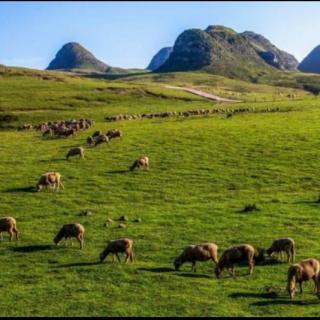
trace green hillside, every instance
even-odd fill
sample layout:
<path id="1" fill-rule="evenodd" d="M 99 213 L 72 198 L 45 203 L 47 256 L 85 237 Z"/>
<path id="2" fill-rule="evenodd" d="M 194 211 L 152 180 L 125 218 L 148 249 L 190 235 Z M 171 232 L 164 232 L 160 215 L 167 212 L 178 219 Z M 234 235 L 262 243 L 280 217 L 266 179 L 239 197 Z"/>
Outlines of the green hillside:
<path id="1" fill-rule="evenodd" d="M 320 99 L 301 88 L 275 87 L 264 84 L 255 84 L 199 73 L 151 74 L 119 78 L 115 80 L 95 79 L 67 73 L 0 67 L 0 113 L 18 116 L 18 121 L 0 122 L 0 176 L 0 216 L 14 216 L 22 239 L 9 243 L 6 233 L 0 245 L 1 277 L 0 316 L 317 316 L 320 311 L 320 299 L 314 294 L 311 282 L 304 286 L 304 293 L 291 301 L 285 291 L 288 263 L 257 265 L 252 276 L 247 276 L 247 266 L 236 267 L 237 278 L 233 279 L 225 272 L 220 280 L 216 279 L 212 262 L 198 262 L 196 274 L 189 272 L 192 265 L 184 265 L 179 273 L 173 270 L 173 259 L 189 244 L 212 241 L 219 245 L 219 256 L 229 246 L 244 243 L 266 248 L 278 237 L 293 237 L 297 245 L 297 260 L 312 257 L 320 259 L 319 231 L 320 143 Z M 86 117 L 97 121 L 93 127 L 70 138 L 42 138 L 39 131 L 17 131 L 20 124 L 65 119 L 78 119 Z M 255 108 L 256 112 L 237 114 L 229 118 L 223 113 L 208 116 L 174 117 L 162 119 L 142 119 L 110 123 L 104 120 L 105 115 L 218 108 L 225 109 L 234 108 Z M 108 240 L 121 237 L 133 238 L 136 259 L 133 264 L 111 263 L 111 256 L 102 264 L 98 263 L 100 253 Z M 86 229 L 84 250 L 79 250 L 77 243 L 69 247 L 53 245 L 53 238 L 63 223 L 81 222 Z M 49 170 L 60 171 L 65 188 L 56 193 L 49 191 L 34 193 L 33 189 L 40 175 Z M 168 84 L 196 88 L 226 97 L 236 97 L 244 102 L 234 104 L 222 104 L 179 90 L 165 88 Z M 113 139 L 110 144 L 90 148 L 86 146 L 86 138 L 96 130 L 106 131 L 112 128 L 122 129 L 123 139 Z M 150 157 L 150 170 L 129 172 L 128 168 L 137 157 L 145 154 Z M 64 160 L 69 148 L 81 145 L 85 147 L 85 159 Z M 128 215 L 127 229 L 118 228 L 118 217 Z M 245 206 L 254 203 L 260 211 L 239 213 Z M 78 216 L 81 210 L 92 210 L 92 216 Z M 258 112 L 269 108 L 278 108 L 280 112 Z M 108 218 L 115 220 L 108 226 L 104 226 Z M 269 294 L 269 288 L 276 290 L 277 294 Z M 132 221 L 141 217 L 140 224 Z"/>

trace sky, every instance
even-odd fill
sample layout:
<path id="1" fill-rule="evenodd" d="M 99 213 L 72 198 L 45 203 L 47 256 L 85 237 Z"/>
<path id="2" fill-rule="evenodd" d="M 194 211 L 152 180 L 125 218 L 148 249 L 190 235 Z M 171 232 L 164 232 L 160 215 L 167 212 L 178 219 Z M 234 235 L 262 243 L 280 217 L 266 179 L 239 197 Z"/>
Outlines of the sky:
<path id="1" fill-rule="evenodd" d="M 292 54 L 300 61 L 315 47 L 320 44 L 320 2 L 288 2 L 212 1 L 129 1 L 78 1 L 22 1 L 2 1 L 0 5 L 0 64 L 12 66 L 21 66 L 39 69 L 45 69 L 61 47 L 68 42 L 78 42 L 90 51 L 99 59 L 111 66 L 126 68 L 146 68 L 154 54 L 164 46 L 173 46 L 176 39 L 184 30 L 192 28 L 204 29 L 209 25 L 224 25 L 232 28 L 239 33 L 247 30 L 262 34 L 278 47 Z"/>

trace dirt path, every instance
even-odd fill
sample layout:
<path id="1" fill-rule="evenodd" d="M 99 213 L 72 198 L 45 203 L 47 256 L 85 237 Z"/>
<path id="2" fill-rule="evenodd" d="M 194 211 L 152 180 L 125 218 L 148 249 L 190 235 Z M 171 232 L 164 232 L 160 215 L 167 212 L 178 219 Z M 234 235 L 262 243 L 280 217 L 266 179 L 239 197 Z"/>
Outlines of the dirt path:
<path id="1" fill-rule="evenodd" d="M 207 98 L 211 100 L 213 100 L 221 102 L 242 102 L 239 100 L 234 100 L 217 96 L 212 94 L 191 88 L 181 87 L 167 85 L 164 87 L 174 89 L 183 90 L 190 93 Z"/>

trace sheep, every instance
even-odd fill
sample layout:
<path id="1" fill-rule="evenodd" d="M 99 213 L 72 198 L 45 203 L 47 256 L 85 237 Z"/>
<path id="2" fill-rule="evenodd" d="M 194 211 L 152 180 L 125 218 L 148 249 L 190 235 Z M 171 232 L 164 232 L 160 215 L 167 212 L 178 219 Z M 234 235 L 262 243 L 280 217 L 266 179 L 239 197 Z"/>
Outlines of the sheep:
<path id="1" fill-rule="evenodd" d="M 282 252 L 286 252 L 287 258 L 287 262 L 291 261 L 292 263 L 294 262 L 296 250 L 295 249 L 295 243 L 293 239 L 291 238 L 283 238 L 275 240 L 272 244 L 271 247 L 266 250 L 267 254 L 270 256 L 274 253 L 280 254 L 280 258 L 282 258 Z"/>
<path id="2" fill-rule="evenodd" d="M 74 147 L 76 148 L 71 148 L 68 152 L 66 156 L 66 159 L 69 160 L 69 157 L 72 156 L 79 155 L 81 159 L 84 159 L 84 148 L 80 147 Z"/>
<path id="3" fill-rule="evenodd" d="M 308 281 L 312 279 L 314 282 L 315 287 L 314 291 L 318 294 L 320 293 L 320 264 L 318 260 L 311 258 L 303 260 L 298 263 L 291 265 L 288 270 L 287 286 L 287 290 L 291 299 L 293 299 L 297 290 L 296 285 L 298 282 L 300 289 L 300 293 L 303 293 L 302 286 L 302 282 Z"/>
<path id="4" fill-rule="evenodd" d="M 234 264 L 246 261 L 249 267 L 249 274 L 253 274 L 255 259 L 258 255 L 257 250 L 252 246 L 248 244 L 244 244 L 238 246 L 232 247 L 225 250 L 218 263 L 215 270 L 215 273 L 218 279 L 219 278 L 224 268 L 228 268 L 233 277 L 235 277 L 235 271 Z"/>
<path id="5" fill-rule="evenodd" d="M 88 140 L 86 140 L 88 145 L 90 146 L 94 145 L 94 140 L 91 136 L 86 139 Z"/>
<path id="6" fill-rule="evenodd" d="M 9 241 L 13 240 L 12 239 L 13 233 L 15 233 L 16 240 L 20 239 L 19 238 L 18 236 L 19 232 L 16 226 L 16 220 L 12 217 L 3 217 L 5 218 L 0 218 L 0 236 L 1 242 L 3 239 L 2 232 L 6 232 L 5 231 L 9 233 Z"/>
<path id="7" fill-rule="evenodd" d="M 94 141 L 94 146 L 96 146 L 100 144 L 105 142 L 106 143 L 108 144 L 109 143 L 109 139 L 106 135 L 102 134 L 97 137 L 96 138 L 95 143 Z"/>
<path id="8" fill-rule="evenodd" d="M 203 244 L 191 245 L 185 248 L 183 252 L 176 258 L 175 257 L 174 264 L 175 270 L 178 271 L 182 264 L 186 262 L 191 262 L 192 266 L 191 271 L 197 272 L 196 271 L 196 261 L 206 261 L 211 259 L 216 265 L 218 262 L 218 246 L 214 243 L 201 243 Z"/>
<path id="9" fill-rule="evenodd" d="M 43 187 L 52 186 L 53 186 L 54 190 L 58 191 L 60 186 L 63 188 L 65 188 L 64 187 L 61 181 L 61 174 L 57 172 L 47 172 L 41 176 L 36 186 L 36 189 L 38 192 L 42 190 Z"/>
<path id="10" fill-rule="evenodd" d="M 112 263 L 114 263 L 114 255 L 116 255 L 119 262 L 121 262 L 118 253 L 122 253 L 122 252 L 126 253 L 125 264 L 126 262 L 127 264 L 129 257 L 131 262 L 133 262 L 133 240 L 127 239 L 129 238 L 126 238 L 122 239 L 110 240 L 106 248 L 100 255 L 100 262 L 102 263 L 107 256 L 111 253 L 112 255 Z"/>
<path id="11" fill-rule="evenodd" d="M 100 131 L 95 131 L 92 136 L 94 138 L 95 138 L 103 134 L 102 131 L 98 130 Z"/>
<path id="12" fill-rule="evenodd" d="M 65 224 L 60 230 L 55 237 L 53 241 L 58 246 L 62 238 L 66 238 L 64 240 L 71 239 L 71 237 L 76 237 L 80 244 L 80 249 L 82 249 L 84 244 L 84 234 L 85 230 L 83 226 L 78 223 L 74 223 L 76 224 Z M 71 246 L 72 244 L 72 239 L 71 241 Z"/>
<path id="13" fill-rule="evenodd" d="M 149 170 L 149 158 L 146 156 L 142 157 L 138 158 L 140 159 L 135 160 L 133 164 L 130 168 L 131 172 L 132 171 L 137 167 L 138 168 L 143 167 L 147 169 L 145 170 Z"/>
<path id="14" fill-rule="evenodd" d="M 122 136 L 122 132 L 120 130 L 116 129 L 112 129 L 110 130 L 106 133 L 106 134 L 109 139 L 110 140 L 117 137 L 121 138 Z"/>

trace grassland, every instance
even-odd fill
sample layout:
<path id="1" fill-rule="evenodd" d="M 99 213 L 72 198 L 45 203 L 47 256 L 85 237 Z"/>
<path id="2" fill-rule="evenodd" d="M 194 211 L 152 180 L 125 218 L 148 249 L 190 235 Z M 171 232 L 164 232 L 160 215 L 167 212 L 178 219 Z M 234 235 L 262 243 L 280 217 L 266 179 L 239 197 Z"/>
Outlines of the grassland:
<path id="1" fill-rule="evenodd" d="M 320 100 L 306 93 L 298 100 L 269 101 L 245 102 L 239 105 L 261 108 L 278 106 L 289 112 L 240 114 L 228 119 L 221 115 L 207 117 L 175 118 L 164 120 L 140 120 L 106 123 L 103 119 L 106 114 L 183 110 L 214 106 L 212 102 L 183 92 L 166 89 L 158 83 L 120 80 L 115 81 L 84 79 L 59 74 L 14 70 L 15 74 L 4 73 L 0 78 L 0 107 L 2 112 L 17 115 L 20 120 L 9 125 L 16 126 L 24 122 L 36 123 L 45 120 L 91 117 L 97 122 L 94 127 L 69 139 L 43 139 L 37 131 L 19 131 L 4 124 L 0 134 L 0 214 L 16 217 L 21 234 L 21 241 L 9 243 L 6 238 L 0 245 L 1 277 L 0 316 L 7 316 L 172 316 L 317 316 L 320 311 L 320 301 L 312 292 L 312 283 L 306 284 L 304 293 L 291 302 L 284 290 L 288 265 L 284 263 L 257 266 L 253 275 L 247 276 L 247 267 L 237 267 L 239 277 L 232 279 L 226 273 L 221 280 L 215 279 L 211 262 L 198 264 L 197 274 L 189 273 L 190 265 L 183 266 L 180 273 L 173 270 L 172 260 L 188 244 L 214 240 L 219 246 L 221 252 L 233 244 L 250 243 L 259 247 L 268 247 L 273 239 L 284 236 L 292 236 L 297 242 L 297 260 L 309 257 L 320 258 L 319 204 L 317 202 L 320 184 L 319 160 L 320 156 Z M 133 264 L 98 264 L 98 257 L 108 240 L 125 236 L 134 239 L 136 260 Z M 63 158 L 70 147 L 85 144 L 86 137 L 98 129 L 105 131 L 113 127 L 122 129 L 124 138 L 96 148 L 86 148 L 86 160 L 73 159 L 68 162 Z M 86 229 L 84 250 L 80 251 L 77 245 L 70 247 L 54 247 L 52 240 L 62 223 L 81 222 Z M 40 175 L 47 170 L 57 170 L 62 174 L 65 189 L 57 193 L 49 192 L 36 193 L 31 190 Z M 150 157 L 150 171 L 128 172 L 128 166 L 142 153 Z M 105 228 L 107 218 L 115 219 L 126 214 L 129 220 L 127 229 L 117 228 L 117 221 Z M 238 213 L 244 206 L 254 202 L 261 211 L 247 213 Z M 280 296 L 272 297 L 266 294 L 266 287 L 280 288 Z M 77 215 L 84 209 L 92 211 L 94 215 L 86 217 Z M 131 222 L 139 216 L 141 223 Z"/>

